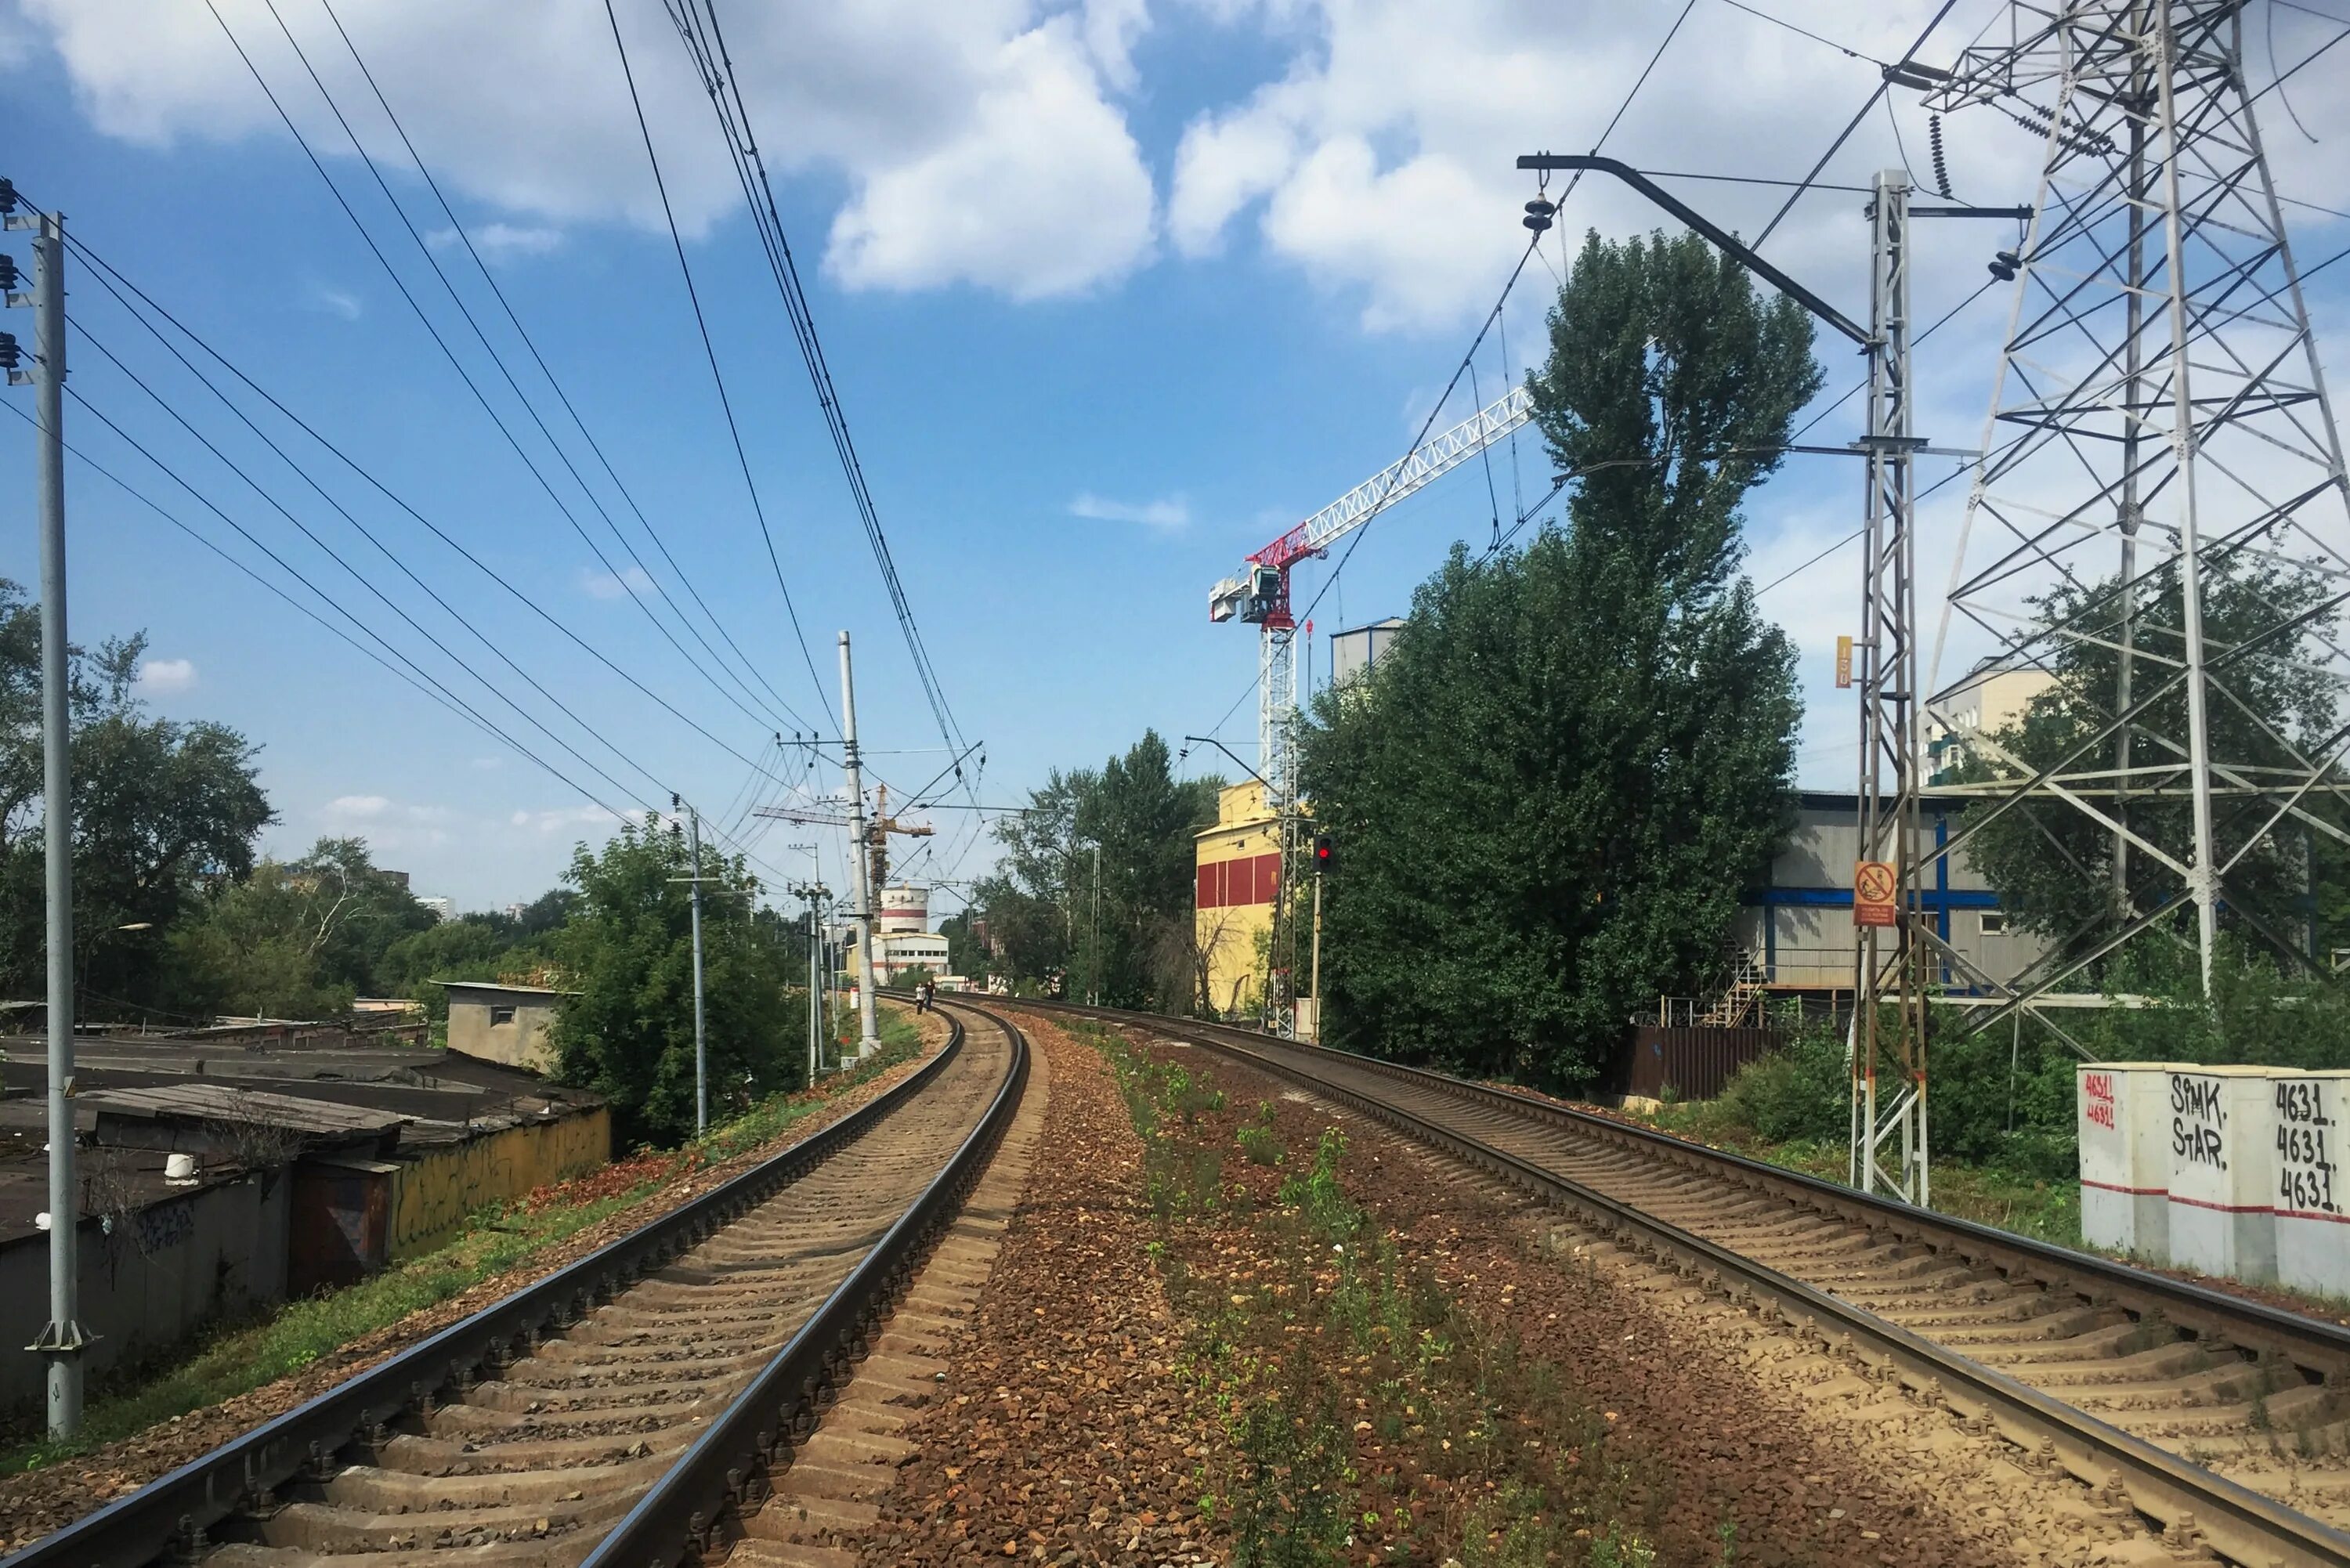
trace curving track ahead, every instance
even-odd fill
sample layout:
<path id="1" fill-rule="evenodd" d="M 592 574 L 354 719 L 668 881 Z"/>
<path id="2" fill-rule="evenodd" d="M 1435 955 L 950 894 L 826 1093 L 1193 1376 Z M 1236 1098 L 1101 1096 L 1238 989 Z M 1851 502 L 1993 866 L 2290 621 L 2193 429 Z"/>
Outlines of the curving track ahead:
<path id="1" fill-rule="evenodd" d="M 767 1466 L 814 1428 L 822 1396 L 856 1355 L 1008 1127 L 1027 1075 L 1027 1044 L 1011 1025 L 986 1014 L 949 1015 L 954 1037 L 930 1064 L 875 1101 L 724 1186 L 266 1426 L 5 1560 L 0 1568 L 143 1568 L 161 1556 L 213 1568 L 567 1568 L 590 1559 L 640 1568 L 676 1562 L 731 1531 L 737 1509 L 756 1506 Z"/>
<path id="2" fill-rule="evenodd" d="M 2350 1563 L 2350 1329 L 1891 1201 L 1528 1096 L 1222 1025 L 1050 1003 L 1045 1005 L 1155 1032 L 1252 1063 L 1531 1189 L 1675 1271 L 1762 1303 L 1830 1348 L 1848 1351 L 1972 1425 L 1989 1424 L 2033 1456 L 2061 1465 L 2114 1502 L 2126 1501 L 2163 1527 L 2167 1541 L 2252 1565 Z"/>

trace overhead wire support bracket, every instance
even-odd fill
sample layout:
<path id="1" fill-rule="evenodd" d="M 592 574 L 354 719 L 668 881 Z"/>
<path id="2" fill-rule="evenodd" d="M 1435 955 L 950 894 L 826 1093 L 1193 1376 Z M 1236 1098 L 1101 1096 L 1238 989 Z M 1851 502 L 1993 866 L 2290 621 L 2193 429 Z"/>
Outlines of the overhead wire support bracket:
<path id="1" fill-rule="evenodd" d="M 1871 334 L 1737 238 L 1647 176 L 1621 160 L 1591 154 L 1555 154 L 1544 152 L 1519 156 L 1515 164 L 1520 170 L 1595 171 L 1608 174 L 1627 183 L 1789 296 L 1794 298 L 1819 319 L 1864 348 L 1872 342 Z"/>

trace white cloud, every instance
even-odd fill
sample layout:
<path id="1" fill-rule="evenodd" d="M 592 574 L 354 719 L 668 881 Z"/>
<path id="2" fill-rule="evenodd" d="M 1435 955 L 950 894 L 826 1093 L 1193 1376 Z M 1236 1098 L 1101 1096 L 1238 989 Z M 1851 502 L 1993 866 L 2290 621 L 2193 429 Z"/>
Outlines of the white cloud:
<path id="1" fill-rule="evenodd" d="M 561 229 L 546 226 L 517 225 L 495 221 L 469 230 L 473 249 L 487 262 L 495 264 L 547 254 L 562 245 L 565 237 Z M 426 242 L 437 250 L 459 249 L 464 237 L 455 227 L 444 227 L 429 232 Z"/>
<path id="2" fill-rule="evenodd" d="M 183 658 L 163 659 L 149 659 L 141 660 L 138 669 L 137 686 L 141 694 L 151 697 L 179 694 L 193 689 L 198 684 L 198 671 L 192 659 Z"/>
<path id="3" fill-rule="evenodd" d="M 1130 55 L 1134 42 L 1149 26 L 1148 0 L 1084 0 L 1082 27 L 1085 43 L 1106 80 L 1120 91 L 1131 91 L 1138 83 Z"/>
<path id="4" fill-rule="evenodd" d="M 1144 525 L 1171 532 L 1186 527 L 1191 520 L 1188 502 L 1180 496 L 1164 497 L 1142 503 L 1119 502 L 1085 492 L 1071 501 L 1068 509 L 1070 514 L 1080 518 Z"/>
<path id="5" fill-rule="evenodd" d="M 1472 319 L 1490 304 L 1527 238 L 1516 221 L 1535 179 L 1514 169 L 1515 155 L 1542 150 L 1586 151 L 1597 140 L 1679 8 L 1559 5 L 1541 0 L 1483 0 L 1449 9 L 1440 27 L 1411 0 L 1273 0 L 1262 5 L 1221 7 L 1235 26 L 1257 27 L 1290 55 L 1279 75 L 1240 99 L 1193 117 L 1179 146 L 1167 210 L 1170 239 L 1186 255 L 1212 254 L 1251 217 L 1265 251 L 1355 303 L 1370 330 L 1450 329 Z M 1714 7 L 1691 16 L 1605 149 L 1642 168 L 1782 176 L 1808 166 L 1877 84 L 1875 68 L 1755 19 Z M 1856 298 L 1866 286 L 1857 197 L 1833 192 L 1806 202 L 1771 241 L 1772 257 L 1834 298 Z M 1949 161 L 1970 200 L 2026 201 L 2036 147 L 2005 123 L 1984 117 L 1951 128 Z M 1925 0 L 1823 0 L 1804 10 L 1805 25 L 1875 56 L 1895 57 L 1911 42 L 1933 7 Z M 1612 234 L 1676 225 L 1621 184 L 1596 176 L 1581 182 L 1545 247 L 1553 267 L 1590 225 Z M 1757 234 L 1784 192 L 1711 183 L 1680 190 L 1727 226 Z M 1823 178 L 1854 184 L 1898 158 L 1880 118 L 1855 137 Z M 1991 0 L 1974 0 L 1948 24 L 1937 61 L 1987 14 Z M 1981 258 L 1968 235 L 1937 248 L 1957 271 L 1980 273 Z M 1923 169 L 1924 121 L 1910 93 L 1898 101 Z"/>
<path id="6" fill-rule="evenodd" d="M 1093 65 L 1066 19 L 1055 19 L 1006 42 L 986 71 L 962 135 L 873 176 L 833 221 L 827 265 L 848 287 L 921 288 L 964 281 L 1024 299 L 1074 293 L 1123 275 L 1148 257 L 1155 228 L 1155 198 L 1150 177 L 1119 113 L 1103 99 Z"/>
<path id="7" fill-rule="evenodd" d="M 452 841 L 452 826 L 458 826 L 455 813 L 445 807 L 402 803 L 379 794 L 356 794 L 335 797 L 316 811 L 317 819 L 330 832 L 362 836 L 376 853 L 403 853 L 442 846 Z"/>
<path id="8" fill-rule="evenodd" d="M 611 829 L 619 826 L 619 820 L 600 807 L 590 805 L 536 811 L 516 810 L 509 816 L 510 826 L 537 835 L 550 835 L 562 830 L 600 826 Z"/>
<path id="9" fill-rule="evenodd" d="M 580 588 L 592 597 L 602 600 L 615 600 L 629 595 L 645 596 L 658 594 L 656 584 L 641 567 L 631 564 L 616 576 L 609 573 L 581 571 Z"/>
<path id="10" fill-rule="evenodd" d="M 855 5 L 736 7 L 727 15 L 727 43 L 770 167 L 779 177 L 813 174 L 847 187 L 825 265 L 848 286 L 906 290 L 962 282 L 1025 298 L 1078 291 L 1123 275 L 1149 255 L 1155 230 L 1153 182 L 1107 90 L 1132 82 L 1131 45 L 1149 22 L 1145 0 L 1087 0 L 1081 14 L 1045 15 L 1035 0 L 867 0 Z M 510 222 L 514 257 L 560 226 L 617 222 L 660 233 L 664 223 L 602 7 L 563 0 L 345 0 L 337 11 L 419 150 L 445 187 Z M 284 135 L 276 115 L 207 7 L 126 0 L 15 0 L 24 17 L 63 61 L 84 114 L 103 132 L 150 147 Z M 696 70 L 657 6 L 620 8 L 631 63 L 680 223 L 691 239 L 742 212 L 742 197 Z M 218 0 L 221 15 L 324 157 L 352 151 L 262 0 Z M 313 7 L 278 7 L 370 151 L 396 169 L 406 156 L 328 20 Z"/>
<path id="11" fill-rule="evenodd" d="M 303 298 L 305 307 L 313 311 L 334 315 L 347 321 L 357 321 L 363 313 L 363 303 L 355 293 L 313 282 L 308 285 Z"/>

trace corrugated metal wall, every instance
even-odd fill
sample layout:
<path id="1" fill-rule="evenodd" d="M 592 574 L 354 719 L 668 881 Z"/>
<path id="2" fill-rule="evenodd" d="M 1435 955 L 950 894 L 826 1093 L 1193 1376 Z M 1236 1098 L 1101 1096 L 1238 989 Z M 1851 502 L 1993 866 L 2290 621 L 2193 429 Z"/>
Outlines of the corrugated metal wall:
<path id="1" fill-rule="evenodd" d="M 1760 1027 L 1733 1028 L 1700 1026 L 1668 1027 L 1636 1025 L 1626 1071 L 1621 1075 L 1623 1094 L 1660 1100 L 1669 1087 L 1676 1099 L 1691 1100 L 1715 1098 L 1737 1069 L 1782 1046 L 1784 1038 L 1775 1030 Z"/>

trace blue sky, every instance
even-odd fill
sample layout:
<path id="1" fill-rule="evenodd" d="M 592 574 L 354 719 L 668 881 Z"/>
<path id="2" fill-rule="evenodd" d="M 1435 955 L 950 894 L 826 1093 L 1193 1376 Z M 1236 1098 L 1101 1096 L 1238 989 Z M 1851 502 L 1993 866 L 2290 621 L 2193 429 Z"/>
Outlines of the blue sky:
<path id="1" fill-rule="evenodd" d="M 1206 589 L 1253 548 L 1399 454 L 1462 354 L 1520 247 L 1518 151 L 1589 146 L 1680 6 L 1460 5 L 1102 0 L 1082 5 L 892 0 L 795 16 L 720 5 L 837 387 L 910 597 L 962 732 L 987 745 L 983 799 L 1014 802 L 1051 767 L 1093 763 L 1152 726 L 1253 745 L 1253 632 L 1206 621 Z M 428 700 L 78 463 L 68 472 L 77 637 L 148 630 L 155 709 L 231 722 L 259 743 L 281 853 L 329 831 L 362 833 L 422 891 L 480 909 L 535 896 L 623 808 L 681 791 L 729 826 L 759 763 L 787 784 L 806 774 L 766 743 L 778 721 L 737 707 L 606 570 L 484 414 L 273 112 L 203 0 L 0 0 L 0 170 L 105 259 L 555 618 L 718 738 L 715 743 L 608 670 L 272 416 L 255 416 L 450 607 L 437 606 L 213 400 L 77 262 L 75 389 L 483 718 L 560 766 L 568 784 Z M 710 610 L 793 711 L 828 729 L 837 628 L 857 638 L 864 733 L 883 777 L 911 787 L 944 760 L 707 109 L 658 5 L 616 0 L 702 301 L 822 694 L 809 680 L 728 439 L 600 7 L 577 0 L 341 0 L 337 10 L 567 395 Z M 1648 169 L 1798 176 L 1875 86 L 1876 67 L 1712 0 L 1700 0 L 1607 149 Z M 225 17 L 400 275 L 589 532 L 623 561 L 333 124 L 262 0 L 219 0 Z M 407 212 L 669 595 L 688 599 L 536 375 L 368 94 L 318 0 L 276 0 Z M 1316 614 L 1319 631 L 1398 611 L 1453 538 L 1484 539 L 1494 507 L 1472 466 L 1380 519 Z M 1806 782 L 1843 786 L 1853 765 L 1849 701 L 1826 688 L 1834 636 L 1851 623 L 1858 566 L 1848 550 L 1773 588 L 1764 602 L 1799 640 L 1813 702 L 1802 762 Z M 1796 461 L 1750 507 L 1756 578 L 1778 578 L 1857 521 L 1857 476 L 1835 460 Z M 2004 309 L 1995 293 L 1951 325 L 1923 358 L 1926 434 L 1952 446 L 1977 439 Z M 1858 197 L 1829 192 L 1796 208 L 1769 254 L 1856 314 L 1863 308 Z M 2350 99 L 2330 58 L 2294 103 L 2317 142 L 2272 139 L 2286 193 L 2336 206 Z M 323 614 L 334 614 L 78 407 L 68 430 L 90 455 Z M 2037 146 L 2001 120 L 1949 127 L 1961 196 L 2028 202 Z M 0 576 L 36 579 L 30 430 L 0 420 Z M 1487 400 L 1533 359 L 1558 250 L 1548 247 L 1475 362 Z M 1837 2 L 1803 7 L 1805 25 L 1868 56 L 1898 56 L 1930 8 Z M 1824 177 L 1847 182 L 1924 151 L 1925 113 L 1907 99 L 1866 122 Z M 1919 306 L 1931 317 L 1972 291 L 2000 232 L 1950 235 L 1918 264 Z M 411 628 L 106 360 L 101 343 L 420 624 Z M 1564 231 L 1649 226 L 1632 199 L 1593 183 L 1568 204 Z M 1754 234 L 1781 193 L 1746 185 L 1684 185 L 1693 201 Z M 1492 455 L 1501 511 L 1549 472 L 1531 437 Z M 839 887 L 837 834 L 743 826 L 775 872 L 803 874 L 787 844 L 821 839 Z M 934 875 L 967 878 L 984 865 L 962 816 L 941 812 Z M 2280 10 L 2277 46 L 2288 62 L 2332 29 Z M 1947 570 L 1947 506 L 1922 519 L 1925 576 Z M 2304 256 L 2332 254 L 2347 225 L 2302 211 Z M 588 761 L 573 757 L 457 668 L 469 662 Z M 1969 0 L 1948 25 L 1950 48 L 1999 9 Z M 2312 291 L 2322 334 L 2342 314 L 2338 274 Z M 1832 395 L 1854 374 L 1842 345 L 1822 340 Z M 1331 563 L 1301 568 L 1300 595 L 1320 591 Z M 490 644 L 572 710 L 559 713 Z M 1849 436 L 1850 405 L 1817 434 Z"/>

